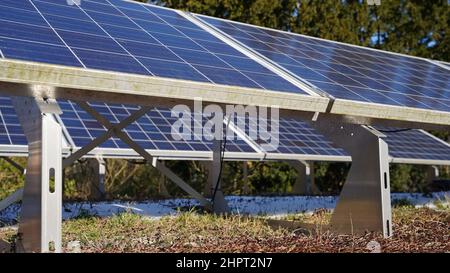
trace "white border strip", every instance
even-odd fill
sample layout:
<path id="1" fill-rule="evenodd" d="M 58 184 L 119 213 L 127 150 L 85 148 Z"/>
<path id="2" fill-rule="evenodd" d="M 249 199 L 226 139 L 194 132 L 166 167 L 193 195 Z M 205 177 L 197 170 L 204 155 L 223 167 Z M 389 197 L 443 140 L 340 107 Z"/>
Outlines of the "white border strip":
<path id="1" fill-rule="evenodd" d="M 436 65 L 445 69 L 450 70 L 450 63 L 446 63 L 441 61 L 428 60 L 432 63 Z"/>
<path id="2" fill-rule="evenodd" d="M 441 143 L 445 145 L 450 149 L 450 143 L 448 143 L 441 139 L 424 130 L 420 129 L 418 130 L 420 131 L 424 134 L 428 136 L 436 141 Z"/>

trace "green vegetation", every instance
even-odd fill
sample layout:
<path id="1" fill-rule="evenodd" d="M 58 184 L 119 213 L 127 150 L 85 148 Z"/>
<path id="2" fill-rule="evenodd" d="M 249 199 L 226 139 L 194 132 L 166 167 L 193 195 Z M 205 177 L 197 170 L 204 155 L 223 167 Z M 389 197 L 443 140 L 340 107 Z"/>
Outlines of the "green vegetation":
<path id="1" fill-rule="evenodd" d="M 325 211 L 319 211 L 311 215 L 302 214 L 289 216 L 284 219 L 310 224 L 311 228 L 310 232 L 306 234 L 305 229 L 291 228 L 270 227 L 263 219 L 237 216 L 219 216 L 198 214 L 193 211 L 182 213 L 178 216 L 169 216 L 156 220 L 127 213 L 108 218 L 100 218 L 93 216 L 85 216 L 63 222 L 63 247 L 67 246 L 69 242 L 78 241 L 82 252 L 198 252 L 348 252 L 368 252 L 367 244 L 372 241 L 378 242 L 381 246 L 381 252 L 449 252 L 448 227 L 450 223 L 450 209 L 436 211 L 424 208 L 418 209 L 407 206 L 401 206 L 393 209 L 394 237 L 384 240 L 380 234 L 370 233 L 362 235 L 349 236 L 331 234 L 326 228 L 330 218 L 330 213 Z M 0 229 L 0 239 L 11 241 L 17 232 L 13 230 Z"/>

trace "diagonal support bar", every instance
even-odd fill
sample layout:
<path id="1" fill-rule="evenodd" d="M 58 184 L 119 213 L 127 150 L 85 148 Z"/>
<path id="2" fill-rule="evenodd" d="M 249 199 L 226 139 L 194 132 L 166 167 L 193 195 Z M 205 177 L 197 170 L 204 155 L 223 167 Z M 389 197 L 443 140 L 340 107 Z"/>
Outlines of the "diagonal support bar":
<path id="1" fill-rule="evenodd" d="M 26 170 L 19 164 L 10 158 L 6 157 L 0 157 L 2 159 L 9 163 L 11 165 L 18 170 L 24 175 Z"/>
<path id="2" fill-rule="evenodd" d="M 62 131 L 60 126 L 51 115 L 62 114 L 55 100 L 46 100 L 41 98 L 19 97 L 12 97 L 12 101 L 28 142 L 29 152 L 21 213 L 19 224 L 19 237 L 17 243 L 17 252 L 61 252 L 62 193 Z"/>
<path id="3" fill-rule="evenodd" d="M 320 118 L 316 121 L 311 123 L 314 127 L 327 136 L 337 145 L 343 148 L 352 155 L 352 165 L 341 193 L 330 223 L 331 229 L 339 233 L 353 234 L 356 233 L 363 233 L 367 231 L 378 231 L 383 233 L 386 238 L 392 236 L 392 227 L 389 172 L 389 162 L 388 145 L 383 139 L 385 136 L 371 127 L 352 124 L 339 124 L 329 120 Z"/>
<path id="4" fill-rule="evenodd" d="M 153 109 L 153 107 L 147 106 L 142 106 L 140 109 L 134 112 L 129 116 L 119 123 L 117 124 L 111 125 L 110 130 L 108 127 L 108 131 L 101 135 L 79 150 L 74 153 L 63 161 L 63 168 L 71 165 L 77 160 L 84 156 L 104 142 L 114 136 L 116 131 L 120 131 L 144 115 L 148 112 Z M 83 103 L 89 107 L 91 107 L 87 103 Z M 81 101 L 77 104 L 81 105 Z"/>
<path id="5" fill-rule="evenodd" d="M 17 190 L 16 191 L 0 201 L 0 211 L 1 211 L 7 208 L 11 205 L 21 200 L 22 200 L 23 194 L 23 188 L 21 188 Z"/>
<path id="6" fill-rule="evenodd" d="M 104 117 L 94 109 L 90 105 L 85 102 L 76 102 L 80 107 L 92 116 L 101 124 L 109 130 L 107 131 L 111 131 L 125 143 L 131 147 L 134 150 L 141 156 L 149 162 L 152 162 L 153 166 L 157 169 L 181 188 L 190 195 L 199 201 L 201 205 L 206 208 L 211 209 L 211 203 L 193 188 L 185 182 L 174 173 L 168 168 L 164 164 L 157 160 L 144 149 L 139 145 L 132 140 L 128 135 L 112 124 Z"/>

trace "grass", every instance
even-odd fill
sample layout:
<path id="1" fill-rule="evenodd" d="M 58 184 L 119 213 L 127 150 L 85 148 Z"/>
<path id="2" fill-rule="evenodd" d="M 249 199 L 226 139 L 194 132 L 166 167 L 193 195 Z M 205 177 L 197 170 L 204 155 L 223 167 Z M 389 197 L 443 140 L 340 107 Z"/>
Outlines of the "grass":
<path id="1" fill-rule="evenodd" d="M 87 215 L 63 222 L 63 246 L 72 241 L 79 241 L 83 252 L 284 252 L 369 252 L 366 245 L 373 240 L 381 245 L 382 252 L 450 252 L 450 209 L 434 210 L 424 208 L 418 209 L 406 206 L 393 208 L 394 236 L 388 240 L 375 233 L 369 233 L 358 236 L 335 235 L 323 229 L 330 219 L 330 213 L 323 211 L 310 215 L 301 214 L 289 216 L 285 219 L 300 221 L 314 225 L 316 229 L 315 233 L 307 235 L 294 229 L 284 228 L 272 228 L 260 219 L 242 217 L 238 216 L 217 216 L 197 213 L 193 211 L 184 212 L 175 217 L 166 217 L 156 220 L 128 213 L 121 214 L 110 218 L 101 218 Z M 15 232 L 9 230 L 0 232 L 0 237 L 7 240 L 13 238 Z"/>

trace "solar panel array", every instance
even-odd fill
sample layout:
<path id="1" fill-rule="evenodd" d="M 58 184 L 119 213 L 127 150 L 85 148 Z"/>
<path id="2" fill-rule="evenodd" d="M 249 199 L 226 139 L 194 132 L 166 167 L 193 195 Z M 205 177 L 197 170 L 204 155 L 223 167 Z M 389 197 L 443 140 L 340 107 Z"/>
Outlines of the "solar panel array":
<path id="1" fill-rule="evenodd" d="M 307 94 L 297 87 L 172 10 L 118 0 L 83 0 L 81 5 L 68 5 L 67 0 L 1 0 L 0 5 L 0 57 L 6 58 L 112 71 L 255 88 Z M 393 54 L 252 26 L 202 16 L 198 17 L 302 79 L 337 98 L 357 101 L 446 111 L 450 111 L 450 78 L 449 70 L 422 59 Z M 189 129 L 184 140 L 174 140 L 171 134 L 172 124 L 177 120 L 168 109 L 156 108 L 123 130 L 146 150 L 173 151 L 211 151 L 212 142 Z M 280 132 L 278 145 L 270 145 L 269 141 L 256 140 L 256 145 L 263 145 L 267 153 L 294 155 L 347 156 L 346 152 L 338 148 L 303 121 L 292 119 L 281 119 L 278 124 Z M 450 160 L 449 146 L 417 130 L 387 133 L 392 156 L 400 158 Z M 61 119 L 76 147 L 82 147 L 107 131 L 104 127 L 72 101 L 58 101 L 63 111 Z M 26 145 L 27 143 L 10 99 L 6 97 L 0 97 L 0 145 Z M 132 105 L 96 103 L 89 104 L 112 123 L 118 123 L 139 108 Z M 254 149 L 240 137 L 227 142 L 227 151 L 241 153 L 255 153 Z M 99 146 L 105 149 L 130 149 L 119 138 L 111 138 Z M 245 134 L 250 135 L 249 124 L 256 125 L 256 121 L 246 119 Z M 189 115 L 191 129 L 195 122 L 191 113 L 184 113 Z M 202 126 L 207 121 L 204 116 Z"/>
<path id="2" fill-rule="evenodd" d="M 336 98 L 364 102 L 445 111 L 450 112 L 450 75 L 449 71 L 426 60 L 417 58 L 338 43 L 285 32 L 277 31 L 204 16 L 198 15 L 196 16 L 225 33 L 236 40 L 281 66 L 312 85 Z"/>
<path id="3" fill-rule="evenodd" d="M 130 73 L 237 86 L 257 88 L 306 94 L 305 92 L 244 55 L 181 16 L 176 11 L 116 0 L 97 0 L 93 1 L 83 0 L 80 6 L 67 4 L 67 0 L 1 0 L 0 5 L 0 48 L 5 58 L 15 59 Z"/>

